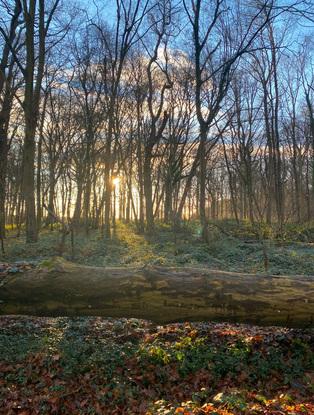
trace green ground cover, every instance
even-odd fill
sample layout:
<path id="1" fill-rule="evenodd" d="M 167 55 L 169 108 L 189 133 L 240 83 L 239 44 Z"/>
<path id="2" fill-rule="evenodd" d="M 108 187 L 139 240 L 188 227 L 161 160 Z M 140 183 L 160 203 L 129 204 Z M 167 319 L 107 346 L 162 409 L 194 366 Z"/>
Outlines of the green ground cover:
<path id="1" fill-rule="evenodd" d="M 286 225 L 283 234 L 278 239 L 275 228 L 265 226 L 257 228 L 244 221 L 239 225 L 232 221 L 220 221 L 211 225 L 211 240 L 208 245 L 202 242 L 200 236 L 200 225 L 196 222 L 185 224 L 179 232 L 174 232 L 171 226 L 158 224 L 154 235 L 139 234 L 133 225 L 118 223 L 113 238 L 109 240 L 104 239 L 99 231 L 90 231 L 88 235 L 83 232 L 75 232 L 73 253 L 71 248 L 70 237 L 67 238 L 63 255 L 66 259 L 87 265 L 106 266 L 141 266 L 147 264 L 175 266 L 204 266 L 214 269 L 233 271 L 258 273 L 265 272 L 265 250 L 268 260 L 268 268 L 266 272 L 276 274 L 314 274 L 314 224 L 298 225 Z M 53 230 L 43 230 L 40 235 L 40 241 L 34 244 L 26 245 L 23 236 L 16 238 L 14 230 L 10 231 L 5 243 L 6 254 L 1 256 L 0 260 L 10 262 L 25 260 L 32 260 L 39 261 L 54 255 L 60 255 L 59 247 L 61 237 L 60 232 L 57 228 Z"/>
<path id="2" fill-rule="evenodd" d="M 0 317 L 0 414 L 12 415 L 53 414 L 145 414 L 149 415 L 162 414 L 211 414 L 215 415 L 262 414 L 310 415 L 314 413 L 314 331 L 277 328 L 258 328 L 254 326 L 206 323 L 187 323 L 156 326 L 146 321 L 133 319 L 66 318 Z"/>

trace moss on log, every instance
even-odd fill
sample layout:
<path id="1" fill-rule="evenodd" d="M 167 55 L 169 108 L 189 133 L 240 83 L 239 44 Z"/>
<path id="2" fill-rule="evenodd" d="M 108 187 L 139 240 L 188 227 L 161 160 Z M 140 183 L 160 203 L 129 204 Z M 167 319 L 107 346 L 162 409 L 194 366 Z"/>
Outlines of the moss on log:
<path id="1" fill-rule="evenodd" d="M 244 322 L 265 325 L 281 325 L 295 327 L 314 327 L 314 277 L 304 276 L 271 276 L 235 273 L 196 268 L 147 267 L 143 268 L 104 268 L 84 266 L 68 262 L 60 258 L 55 258 L 43 262 L 40 267 L 21 274 L 11 275 L 0 289 L 0 314 L 25 314 L 43 316 L 57 316 L 95 315 L 111 317 L 133 317 L 149 319 L 159 323 L 187 320 L 193 321 L 202 320 L 221 320 L 235 322 Z"/>

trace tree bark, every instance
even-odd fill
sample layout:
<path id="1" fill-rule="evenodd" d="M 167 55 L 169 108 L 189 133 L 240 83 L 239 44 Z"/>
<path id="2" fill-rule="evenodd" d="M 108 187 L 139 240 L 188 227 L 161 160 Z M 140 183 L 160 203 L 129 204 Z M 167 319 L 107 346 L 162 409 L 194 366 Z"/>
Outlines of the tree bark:
<path id="1" fill-rule="evenodd" d="M 144 189 L 145 201 L 146 217 L 146 221 L 147 229 L 148 233 L 152 233 L 154 230 L 154 223 L 153 202 L 153 198 L 152 193 L 153 195 L 152 184 L 152 176 L 151 178 L 152 173 L 151 160 L 152 156 L 151 152 L 152 152 L 151 146 L 147 144 L 145 148 L 145 155 L 143 172 L 144 178 Z"/>
<path id="2" fill-rule="evenodd" d="M 31 116 L 27 116 L 28 121 L 25 122 L 25 134 L 23 166 L 23 193 L 25 202 L 26 220 L 26 242 L 30 243 L 32 242 L 36 242 L 38 238 L 38 234 L 36 214 L 35 199 L 35 176 L 34 178 L 35 170 L 35 127 L 32 120 Z"/>
<path id="3" fill-rule="evenodd" d="M 8 147 L 7 132 L 5 128 L 2 128 L 1 121 L 0 122 L 0 239 L 2 240 L 5 236 L 5 212 L 6 190 L 6 183 L 7 165 Z"/>
<path id="4" fill-rule="evenodd" d="M 80 315 L 97 315 L 109 317 L 132 317 L 149 319 L 162 323 L 186 320 L 196 321 L 205 320 L 217 320 L 252 323 L 263 325 L 279 325 L 301 327 L 309 326 L 314 328 L 314 276 L 271 276 L 235 273 L 196 268 L 176 268 L 156 267 L 134 268 L 107 268 L 89 267 L 67 262 L 60 258 L 43 261 L 40 267 L 21 274 L 9 275 L 2 285 L 0 295 L 0 314 L 63 315 L 67 316 Z"/>

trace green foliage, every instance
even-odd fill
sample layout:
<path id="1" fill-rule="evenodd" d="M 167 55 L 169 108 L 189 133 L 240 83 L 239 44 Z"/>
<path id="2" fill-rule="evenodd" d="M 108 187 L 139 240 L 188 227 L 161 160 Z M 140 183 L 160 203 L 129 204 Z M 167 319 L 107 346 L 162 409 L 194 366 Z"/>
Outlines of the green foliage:
<path id="1" fill-rule="evenodd" d="M 285 240 L 292 241 L 296 241 L 308 243 L 313 243 L 314 241 L 314 222 L 306 222 L 308 223 L 296 224 L 287 224 L 284 229 L 283 238 Z"/>
<path id="2" fill-rule="evenodd" d="M 247 408 L 247 404 L 242 394 L 238 392 L 232 392 L 228 394 L 224 393 L 221 392 L 214 397 L 213 401 L 218 403 L 223 404 L 230 409 L 237 409 L 244 412 Z"/>
<path id="3" fill-rule="evenodd" d="M 227 375 L 231 378 L 236 379 L 243 370 L 248 371 L 248 376 L 253 382 L 259 379 L 265 381 L 275 372 L 280 373 L 285 376 L 287 382 L 301 375 L 300 369 L 305 367 L 309 368 L 314 366 L 314 353 L 309 350 L 309 345 L 298 340 L 293 340 L 292 345 L 295 345 L 289 358 L 283 354 L 281 350 L 273 346 L 269 346 L 267 355 L 264 351 L 254 350 L 250 344 L 240 338 L 231 345 L 221 344 L 214 346 L 207 341 L 206 338 L 200 337 L 194 339 L 191 337 L 184 337 L 173 343 L 165 343 L 158 340 L 154 343 L 147 346 L 143 344 L 139 352 L 139 358 L 143 365 L 148 364 L 167 365 L 175 363 L 177 365 L 179 374 L 184 377 L 192 373 L 196 373 L 202 369 L 210 369 L 216 382 Z"/>

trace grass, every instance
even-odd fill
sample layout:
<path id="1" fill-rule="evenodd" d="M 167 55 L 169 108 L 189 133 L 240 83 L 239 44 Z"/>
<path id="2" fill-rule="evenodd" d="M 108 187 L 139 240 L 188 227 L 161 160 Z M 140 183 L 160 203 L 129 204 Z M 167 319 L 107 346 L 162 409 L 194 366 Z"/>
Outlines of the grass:
<path id="1" fill-rule="evenodd" d="M 68 237 L 63 255 L 66 259 L 87 265 L 106 266 L 141 266 L 148 264 L 175 266 L 181 266 L 208 267 L 214 269 L 233 271 L 258 273 L 265 272 L 263 250 L 262 244 L 258 239 L 256 229 L 246 221 L 239 225 L 232 221 L 221 221 L 211 227 L 211 240 L 207 245 L 200 240 L 200 225 L 196 222 L 187 223 L 179 232 L 174 233 L 170 225 L 158 224 L 154 235 L 138 234 L 134 226 L 119 222 L 112 239 L 108 241 L 102 237 L 99 231 L 92 230 L 87 237 L 84 232 L 75 232 L 74 256 L 73 258 Z M 289 224 L 285 227 L 284 232 L 280 239 L 276 237 L 276 229 L 264 226 L 262 231 L 269 261 L 268 273 L 277 274 L 314 274 L 314 252 L 313 248 L 314 234 L 314 224 L 298 226 Z M 23 236 L 16 238 L 14 230 L 10 231 L 5 242 L 6 254 L 1 256 L 0 260 L 10 262 L 25 260 L 40 261 L 46 258 L 59 254 L 60 233 L 58 229 L 41 231 L 39 243 L 26 245 Z"/>

